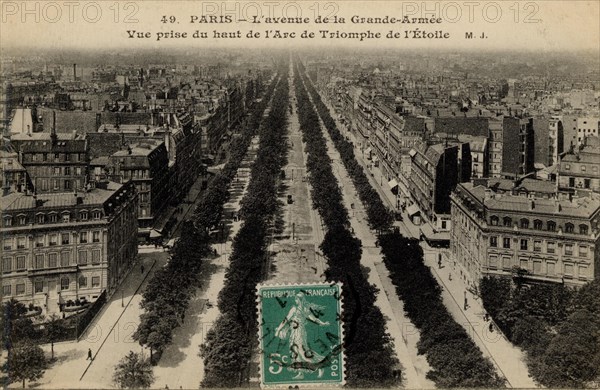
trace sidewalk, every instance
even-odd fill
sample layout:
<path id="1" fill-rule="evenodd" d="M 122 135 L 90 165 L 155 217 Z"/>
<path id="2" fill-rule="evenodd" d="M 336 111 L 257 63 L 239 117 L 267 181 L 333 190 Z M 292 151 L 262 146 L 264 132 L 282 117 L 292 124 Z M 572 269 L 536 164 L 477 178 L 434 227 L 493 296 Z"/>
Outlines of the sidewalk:
<path id="1" fill-rule="evenodd" d="M 524 360 L 524 353 L 507 340 L 501 332 L 495 327 L 492 333 L 489 328 L 490 323 L 483 320 L 483 316 L 485 312 L 480 299 L 467 291 L 463 280 L 460 276 L 459 271 L 445 256 L 441 270 L 438 265 L 437 258 L 439 252 L 425 247 L 424 252 L 424 261 L 443 288 L 442 295 L 444 303 L 456 321 L 464 327 L 467 332 L 482 351 L 485 356 L 489 357 L 498 370 L 507 380 L 509 387 L 518 388 L 533 388 L 538 387 L 529 374 L 527 366 Z M 464 305 L 465 297 L 468 305 L 465 311 Z M 453 276 L 449 280 L 449 274 Z"/>
<path id="2" fill-rule="evenodd" d="M 376 235 L 368 226 L 364 209 L 353 183 L 342 163 L 339 153 L 335 147 L 326 129 L 322 125 L 324 136 L 327 142 L 329 156 L 333 161 L 332 167 L 342 191 L 345 205 L 355 204 L 354 209 L 350 208 L 351 216 L 350 220 L 354 234 L 362 241 L 363 251 L 360 263 L 368 269 L 368 281 L 379 289 L 380 293 L 376 295 L 376 304 L 380 309 L 386 320 L 384 325 L 392 340 L 395 354 L 402 366 L 403 388 L 433 389 L 436 385 L 425 377 L 430 367 L 424 356 L 418 354 L 416 345 L 420 337 L 419 332 L 405 314 L 402 302 L 397 295 L 386 268 L 382 263 L 382 258 L 379 247 L 375 247 Z"/>
<path id="3" fill-rule="evenodd" d="M 199 346 L 203 343 L 207 333 L 212 327 L 220 314 L 217 303 L 218 295 L 224 283 L 232 241 L 241 226 L 242 222 L 231 219 L 232 211 L 237 212 L 250 179 L 250 175 L 242 173 L 243 168 L 238 170 L 237 180 L 232 181 L 229 188 L 231 196 L 230 200 L 224 205 L 223 222 L 230 227 L 227 241 L 214 244 L 218 257 L 208 260 L 201 288 L 197 289 L 194 297 L 191 301 L 183 324 L 175 330 L 172 341 L 163 354 L 158 364 L 154 369 L 155 380 L 153 388 L 163 388 L 167 386 L 172 389 L 182 388 L 187 389 L 197 389 L 204 376 L 204 361 L 199 355 Z M 244 165 L 255 158 L 255 148 L 251 145 L 241 165 Z"/>
<path id="4" fill-rule="evenodd" d="M 147 282 L 151 278 L 155 271 L 165 263 L 168 253 L 160 251 L 140 254 L 140 260 L 129 273 L 92 323 L 81 337 L 79 342 L 68 342 L 55 344 L 54 349 L 56 361 L 46 370 L 43 378 L 37 384 L 43 388 L 103 388 L 112 387 L 112 374 L 117 363 L 129 350 L 139 351 L 141 347 L 131 338 L 139 322 L 141 293 Z M 49 343 L 41 346 L 49 356 L 51 347 Z M 86 360 L 88 349 L 92 351 L 93 361 Z M 141 264 L 144 264 L 145 272 L 141 274 Z"/>

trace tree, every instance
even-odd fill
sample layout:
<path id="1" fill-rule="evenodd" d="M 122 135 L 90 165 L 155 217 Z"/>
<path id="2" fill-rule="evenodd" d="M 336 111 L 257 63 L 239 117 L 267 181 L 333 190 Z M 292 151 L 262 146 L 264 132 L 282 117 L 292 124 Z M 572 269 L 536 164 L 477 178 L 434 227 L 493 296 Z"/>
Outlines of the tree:
<path id="1" fill-rule="evenodd" d="M 26 380 L 35 381 L 42 377 L 46 366 L 46 360 L 42 349 L 27 339 L 14 345 L 12 349 L 9 351 L 7 360 L 2 367 L 2 371 L 7 375 L 9 383 L 21 381 L 24 389 Z"/>
<path id="2" fill-rule="evenodd" d="M 65 333 L 67 329 L 64 323 L 64 321 L 55 314 L 52 314 L 48 319 L 48 321 L 45 326 L 46 330 L 46 334 L 48 339 L 51 343 L 51 359 L 54 359 L 54 342 L 60 339 Z"/>
<path id="3" fill-rule="evenodd" d="M 12 298 L 10 301 L 4 303 L 2 310 L 2 322 L 3 326 L 2 333 L 2 341 L 3 347 L 10 350 L 13 344 L 16 344 L 20 341 L 28 339 L 33 339 L 36 335 L 36 331 L 34 327 L 33 322 L 30 318 L 24 316 L 27 312 L 27 308 L 21 303 Z"/>
<path id="4" fill-rule="evenodd" d="M 148 388 L 154 383 L 154 376 L 150 362 L 139 354 L 130 351 L 126 356 L 122 358 L 115 368 L 115 372 L 113 376 L 113 380 L 116 385 L 121 388 Z"/>

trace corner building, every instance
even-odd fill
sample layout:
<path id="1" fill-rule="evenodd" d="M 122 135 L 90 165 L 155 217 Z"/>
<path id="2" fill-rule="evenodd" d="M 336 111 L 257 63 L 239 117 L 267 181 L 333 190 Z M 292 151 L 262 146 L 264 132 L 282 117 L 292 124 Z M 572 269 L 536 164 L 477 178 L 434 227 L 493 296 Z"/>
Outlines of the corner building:
<path id="1" fill-rule="evenodd" d="M 600 276 L 600 255 L 598 251 L 599 240 L 600 198 L 595 195 L 587 197 L 559 199 L 556 195 L 548 196 L 524 193 L 514 189 L 502 193 L 487 186 L 464 183 L 458 185 L 451 197 L 451 249 L 453 257 L 467 270 L 469 281 L 475 284 L 485 275 L 523 276 L 533 281 L 563 283 L 576 286 L 584 284 Z"/>
<path id="2" fill-rule="evenodd" d="M 125 273 L 135 261 L 137 254 L 137 207 L 138 195 L 132 182 L 123 185 L 109 182 L 87 192 L 32 195 L 21 193 L 11 193 L 0 198 L 2 210 L 2 225 L 0 229 L 3 245 L 1 268 L 2 301 L 13 298 L 26 304 L 32 303 L 43 308 L 46 314 L 58 312 L 61 304 L 83 298 L 92 302 L 106 289 L 109 296 L 119 284 Z"/>

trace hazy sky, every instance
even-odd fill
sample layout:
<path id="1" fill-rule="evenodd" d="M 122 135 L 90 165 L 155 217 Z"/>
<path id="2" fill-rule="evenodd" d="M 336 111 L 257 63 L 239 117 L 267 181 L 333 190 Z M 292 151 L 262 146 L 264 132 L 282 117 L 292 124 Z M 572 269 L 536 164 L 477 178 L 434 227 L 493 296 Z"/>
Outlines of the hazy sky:
<path id="1" fill-rule="evenodd" d="M 311 0 L 289 1 L 116 1 L 112 0 L 80 1 L 1 1 L 0 45 L 4 48 L 20 47 L 125 49 L 129 47 L 152 48 L 185 47 L 230 47 L 251 48 L 255 46 L 292 47 L 296 45 L 322 47 L 369 47 L 471 49 L 503 49 L 556 51 L 585 49 L 600 50 L 600 1 L 439 1 L 318 1 Z M 361 17 L 441 17 L 441 23 L 427 24 L 353 24 L 350 19 L 354 15 Z M 310 20 L 308 24 L 266 24 L 253 24 L 242 20 L 251 20 L 254 15 L 264 16 L 287 17 L 301 16 Z M 382 34 L 382 39 L 322 39 L 320 30 L 363 33 L 369 31 Z M 449 35 L 448 39 L 405 39 L 406 30 L 417 29 L 431 32 L 440 31 Z M 306 30 L 315 33 L 315 38 L 264 39 L 266 30 L 294 33 L 298 35 Z M 231 17 L 231 23 L 191 23 L 191 18 L 204 16 Z M 317 15 L 343 17 L 346 23 L 314 23 Z M 187 39 L 165 38 L 157 41 L 157 32 L 167 32 L 188 33 Z M 241 39 L 213 39 L 213 30 L 241 34 Z M 150 38 L 128 38 L 128 31 L 149 33 Z M 208 33 L 209 38 L 191 38 L 195 31 Z M 484 32 L 487 38 L 465 39 L 466 32 L 472 32 L 477 38 Z M 261 34 L 261 38 L 245 38 L 250 31 Z M 398 33 L 401 38 L 384 38 L 391 31 Z M 166 23 L 160 22 L 164 15 Z"/>

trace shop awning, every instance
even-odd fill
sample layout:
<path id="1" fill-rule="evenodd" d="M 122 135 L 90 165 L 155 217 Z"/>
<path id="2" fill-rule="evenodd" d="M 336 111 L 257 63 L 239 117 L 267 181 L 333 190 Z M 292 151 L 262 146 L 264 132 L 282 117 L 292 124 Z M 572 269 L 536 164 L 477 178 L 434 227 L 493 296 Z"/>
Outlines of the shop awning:
<path id="1" fill-rule="evenodd" d="M 416 204 L 412 204 L 406 208 L 407 214 L 408 212 L 409 217 L 411 217 L 415 215 L 420 213 L 420 210 Z"/>
<path id="2" fill-rule="evenodd" d="M 393 189 L 398 186 L 398 182 L 394 179 L 393 179 L 389 181 L 388 184 L 391 190 L 392 189 Z"/>

